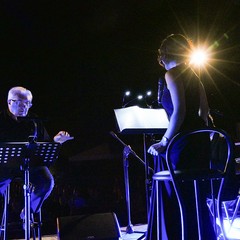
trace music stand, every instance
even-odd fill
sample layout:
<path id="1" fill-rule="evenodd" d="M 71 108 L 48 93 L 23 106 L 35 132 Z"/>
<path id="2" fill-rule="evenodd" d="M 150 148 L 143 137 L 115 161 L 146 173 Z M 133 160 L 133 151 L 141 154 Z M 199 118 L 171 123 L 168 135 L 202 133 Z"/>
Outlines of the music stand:
<path id="1" fill-rule="evenodd" d="M 120 133 L 125 134 L 143 134 L 144 159 L 145 165 L 145 173 L 146 191 L 147 213 L 148 213 L 150 202 L 149 195 L 150 197 L 150 187 L 151 179 L 149 178 L 150 174 L 149 169 L 149 164 L 147 159 L 146 142 L 146 134 L 164 134 L 168 126 L 169 122 L 167 115 L 165 110 L 161 108 L 157 109 L 143 108 L 136 106 L 132 106 L 126 108 L 114 109 L 115 116 L 117 121 L 117 125 Z"/>
<path id="2" fill-rule="evenodd" d="M 30 240 L 30 213 L 31 215 L 30 200 L 31 191 L 30 187 L 29 170 L 32 161 L 37 161 L 31 165 L 37 166 L 44 166 L 42 165 L 48 166 L 52 164 L 58 157 L 61 143 L 49 142 L 37 142 L 31 141 L 33 142 L 4 142 L 0 143 L 0 164 L 4 166 L 9 168 L 13 167 L 20 167 L 21 170 L 24 171 L 24 183 L 23 190 L 24 188 L 25 211 L 25 240 Z M 5 223 L 7 223 L 6 220 L 5 218 Z M 5 233 L 6 236 L 6 230 Z"/>
<path id="3" fill-rule="evenodd" d="M 144 133 L 149 134 L 154 134 L 152 133 L 159 134 L 164 133 L 168 126 L 169 122 L 167 115 L 165 110 L 161 108 L 157 109 L 143 108 L 137 107 L 139 106 L 133 106 L 125 108 L 115 109 L 114 110 L 114 111 L 116 118 L 119 131 L 123 134 L 140 134 Z"/>

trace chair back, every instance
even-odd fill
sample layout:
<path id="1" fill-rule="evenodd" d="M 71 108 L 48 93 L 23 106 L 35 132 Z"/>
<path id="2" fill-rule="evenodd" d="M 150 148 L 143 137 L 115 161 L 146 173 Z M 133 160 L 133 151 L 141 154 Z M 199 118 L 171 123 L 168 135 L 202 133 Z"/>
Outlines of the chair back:
<path id="1" fill-rule="evenodd" d="M 216 128 L 206 128 L 202 129 L 197 129 L 189 131 L 186 131 L 179 133 L 172 138 L 168 145 L 166 153 L 166 160 L 169 171 L 173 178 L 175 177 L 174 174 L 176 171 L 173 170 L 189 171 L 188 170 L 195 172 L 203 170 L 211 170 L 218 171 L 225 177 L 229 176 L 233 171 L 235 161 L 234 160 L 234 145 L 231 138 L 224 130 Z M 182 163 L 177 163 L 176 159 L 180 160 L 178 159 L 182 157 Z M 190 156 L 195 159 L 188 159 L 187 160 L 187 156 Z M 199 162 L 195 161 L 196 158 Z"/>
<path id="2" fill-rule="evenodd" d="M 226 235 L 223 225 L 222 207 L 222 202 L 225 200 L 223 196 L 228 196 L 228 185 L 233 182 L 236 176 L 235 171 L 234 146 L 231 138 L 224 130 L 217 128 L 206 128 L 202 129 L 198 129 L 182 132 L 173 137 L 169 143 L 166 153 L 166 163 L 176 192 L 178 192 L 179 186 L 178 188 L 179 180 L 197 180 L 201 179 L 213 181 L 213 180 L 219 180 L 216 188 L 214 184 L 214 190 L 216 191 L 216 195 L 212 191 L 212 196 L 217 199 L 217 215 L 219 219 L 221 231 Z M 239 187 L 236 187 L 231 195 L 230 193 L 232 199 L 237 198 Z M 235 180 L 236 186 L 237 186 L 237 182 Z"/>

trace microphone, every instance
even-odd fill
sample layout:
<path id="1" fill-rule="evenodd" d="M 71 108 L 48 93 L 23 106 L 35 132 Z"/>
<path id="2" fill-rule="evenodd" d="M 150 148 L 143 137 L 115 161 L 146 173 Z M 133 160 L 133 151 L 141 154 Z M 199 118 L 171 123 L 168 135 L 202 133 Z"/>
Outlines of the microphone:
<path id="1" fill-rule="evenodd" d="M 164 90 L 165 79 L 161 77 L 160 77 L 158 81 L 158 90 L 157 99 L 158 105 L 161 105 L 162 101 L 162 98 Z"/>

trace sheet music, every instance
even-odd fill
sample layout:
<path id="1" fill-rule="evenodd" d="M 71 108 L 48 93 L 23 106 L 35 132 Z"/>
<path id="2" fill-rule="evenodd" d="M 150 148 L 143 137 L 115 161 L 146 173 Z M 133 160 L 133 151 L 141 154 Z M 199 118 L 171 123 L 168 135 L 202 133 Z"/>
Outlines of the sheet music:
<path id="1" fill-rule="evenodd" d="M 118 109 L 114 109 L 115 114 L 120 132 L 125 133 L 160 133 L 164 132 L 167 128 L 169 123 L 167 116 L 167 115 L 164 109 L 159 109 L 141 108 L 137 106 L 132 106 L 130 107 Z"/>

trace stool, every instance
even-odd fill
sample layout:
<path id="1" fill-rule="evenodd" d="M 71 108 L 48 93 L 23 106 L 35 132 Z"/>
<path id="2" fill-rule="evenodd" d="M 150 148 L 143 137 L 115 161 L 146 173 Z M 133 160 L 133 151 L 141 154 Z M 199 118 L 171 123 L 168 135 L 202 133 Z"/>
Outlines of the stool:
<path id="1" fill-rule="evenodd" d="M 204 129 L 198 129 L 193 131 L 183 132 L 178 134 L 171 139 L 167 148 L 166 155 L 166 160 L 167 170 L 158 172 L 153 175 L 153 186 L 151 206 L 148 221 L 150 226 L 149 229 L 151 229 L 152 219 L 154 209 L 153 205 L 156 204 L 156 209 L 157 221 L 156 225 L 157 235 L 157 240 L 161 240 L 160 209 L 159 194 L 158 190 L 159 186 L 158 182 L 171 181 L 177 198 L 181 219 L 181 226 L 182 232 L 181 236 L 182 240 L 186 239 L 185 212 L 184 203 L 181 195 L 179 186 L 182 181 L 192 181 L 194 186 L 196 212 L 198 227 L 198 234 L 199 240 L 203 239 L 202 238 L 202 224 L 201 213 L 198 198 L 199 200 L 199 190 L 198 185 L 199 181 L 209 181 L 211 185 L 211 192 L 213 200 L 213 203 L 215 203 L 215 195 L 214 191 L 213 180 L 219 180 L 220 184 L 217 193 L 217 212 L 218 213 L 214 212 L 214 224 L 216 221 L 216 217 L 218 217 L 220 224 L 220 226 L 224 239 L 227 239 L 225 231 L 223 226 L 222 207 L 222 190 L 224 186 L 226 180 L 231 172 L 231 167 L 233 163 L 233 144 L 230 137 L 228 136 L 226 132 L 220 129 L 212 128 L 208 128 Z M 214 134 L 218 134 L 224 137 L 227 149 L 227 153 L 225 158 L 224 165 L 223 169 L 212 168 L 213 166 L 210 159 L 209 169 L 195 169 L 177 170 L 173 169 L 171 158 L 171 153 L 174 148 L 175 144 L 180 141 L 184 138 L 201 133 L 209 133 L 209 138 Z M 188 161 L 192 161 L 189 158 Z M 215 209 L 215 206 L 212 208 Z"/>
<path id="2" fill-rule="evenodd" d="M 7 188 L 4 194 L 4 204 L 2 216 L 1 228 L 0 229 L 0 238 L 4 240 L 7 240 L 8 239 L 7 234 L 8 217 L 8 210 L 10 198 L 10 183 L 7 187 Z"/>
<path id="3" fill-rule="evenodd" d="M 37 214 L 33 214 L 32 212 L 31 216 L 31 220 L 32 224 L 31 222 L 32 234 L 33 240 L 36 240 L 36 237 L 38 237 L 38 240 L 41 240 L 42 238 L 41 232 L 42 220 L 41 207 L 39 211 Z M 37 233 L 36 235 L 36 231 L 37 229 Z"/>
<path id="4" fill-rule="evenodd" d="M 8 238 L 8 214 L 10 199 L 10 184 L 9 184 L 4 194 L 4 205 L 3 209 L 1 226 L 0 231 L 0 239 L 7 240 Z M 33 240 L 36 240 L 37 237 L 39 239 L 37 240 L 41 240 L 42 239 L 41 230 L 42 223 L 41 208 L 38 213 L 34 214 L 32 212 L 31 217 L 31 224 L 32 236 Z"/>

